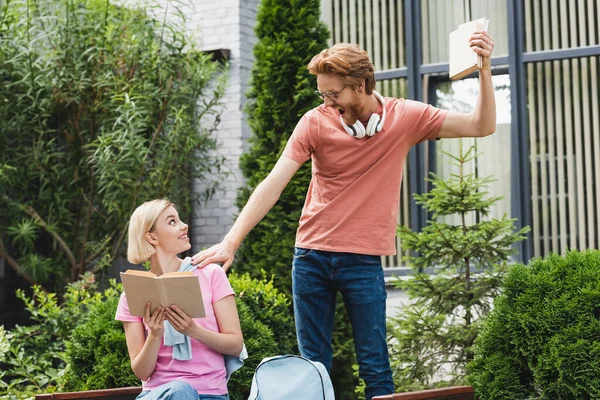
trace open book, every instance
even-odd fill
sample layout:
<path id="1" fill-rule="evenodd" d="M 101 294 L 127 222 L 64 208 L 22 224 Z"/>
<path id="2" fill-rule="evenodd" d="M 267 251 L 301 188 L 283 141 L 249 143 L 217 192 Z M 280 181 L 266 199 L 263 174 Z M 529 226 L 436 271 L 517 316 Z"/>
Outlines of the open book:
<path id="1" fill-rule="evenodd" d="M 131 316 L 145 317 L 146 302 L 151 302 L 151 313 L 159 306 L 167 307 L 171 305 L 175 305 L 182 309 L 189 316 L 195 318 L 205 318 L 205 313 L 199 279 L 191 272 L 174 272 L 166 273 L 158 277 L 150 272 L 134 270 L 129 270 L 120 274 Z"/>
<path id="2" fill-rule="evenodd" d="M 458 29 L 450 33 L 449 38 L 449 76 L 451 80 L 456 80 L 461 79 L 480 69 L 482 65 L 482 57 L 473 51 L 469 44 L 469 39 L 475 30 L 482 30 L 487 31 L 489 20 L 485 18 L 481 18 L 476 20 L 459 25 Z"/>

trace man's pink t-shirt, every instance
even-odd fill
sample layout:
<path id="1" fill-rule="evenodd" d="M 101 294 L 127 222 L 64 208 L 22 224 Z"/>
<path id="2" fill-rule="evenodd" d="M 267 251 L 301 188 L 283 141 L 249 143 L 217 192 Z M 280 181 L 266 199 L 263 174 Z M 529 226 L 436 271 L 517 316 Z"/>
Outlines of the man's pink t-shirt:
<path id="1" fill-rule="evenodd" d="M 212 349 L 195 339 L 190 338 L 192 346 L 192 359 L 185 361 L 172 359 L 172 347 L 163 345 L 165 341 L 161 341 L 156 367 L 148 380 L 143 383 L 143 390 L 150 390 L 174 380 L 183 380 L 196 389 L 198 393 L 205 394 L 223 395 L 228 393 L 227 387 L 224 355 Z M 202 294 L 202 298 L 205 306 L 206 318 L 194 318 L 195 323 L 211 331 L 220 332 L 212 304 L 225 297 L 235 294 L 224 271 L 219 265 L 211 264 L 203 268 L 196 269 L 192 272 L 199 278 Z M 134 322 L 143 323 L 143 318 L 131 316 L 129 311 L 126 297 L 123 292 L 120 299 L 115 319 L 124 322 Z M 148 327 L 144 324 L 146 335 L 148 334 Z"/>
<path id="2" fill-rule="evenodd" d="M 427 140 L 436 139 L 448 112 L 420 102 L 386 97 L 387 115 L 383 129 L 373 136 L 357 139 L 346 133 L 341 125 L 339 113 L 335 108 L 322 105 L 310 110 L 300 119 L 282 154 L 300 164 L 312 158 L 312 177 L 303 209 L 296 238 L 296 247 L 338 252 L 346 252 L 375 255 L 396 255 L 394 238 L 396 230 L 399 207 L 402 173 L 408 151 L 414 145 Z"/>

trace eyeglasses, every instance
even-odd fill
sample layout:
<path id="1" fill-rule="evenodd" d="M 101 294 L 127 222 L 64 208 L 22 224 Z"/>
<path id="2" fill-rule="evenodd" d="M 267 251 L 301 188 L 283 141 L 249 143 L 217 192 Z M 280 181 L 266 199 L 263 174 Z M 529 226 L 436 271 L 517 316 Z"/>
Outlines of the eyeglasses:
<path id="1" fill-rule="evenodd" d="M 327 97 L 334 101 L 337 99 L 340 94 L 347 86 L 344 86 L 340 91 L 334 92 L 325 92 L 323 93 L 317 90 L 316 89 L 315 93 L 321 100 L 325 100 L 325 97 Z"/>

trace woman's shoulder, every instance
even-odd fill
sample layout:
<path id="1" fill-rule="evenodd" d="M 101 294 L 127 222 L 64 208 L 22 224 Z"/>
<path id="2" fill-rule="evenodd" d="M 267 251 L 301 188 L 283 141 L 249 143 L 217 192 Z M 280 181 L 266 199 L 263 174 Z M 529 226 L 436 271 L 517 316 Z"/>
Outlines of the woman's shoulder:
<path id="1" fill-rule="evenodd" d="M 211 263 L 201 268 L 197 268 L 193 271 L 195 275 L 202 276 L 210 277 L 214 275 L 225 275 L 225 273 L 222 268 L 219 264 Z"/>

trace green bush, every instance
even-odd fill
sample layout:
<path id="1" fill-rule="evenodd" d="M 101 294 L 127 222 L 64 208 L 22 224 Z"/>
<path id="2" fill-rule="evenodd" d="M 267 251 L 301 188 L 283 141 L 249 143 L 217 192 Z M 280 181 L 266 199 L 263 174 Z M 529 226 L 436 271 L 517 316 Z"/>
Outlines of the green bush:
<path id="1" fill-rule="evenodd" d="M 103 293 L 104 301 L 94 304 L 87 315 L 74 331 L 66 347 L 66 357 L 69 367 L 63 380 L 64 390 L 85 390 L 140 385 L 140 381 L 132 372 L 123 329 L 121 322 L 113 320 L 122 287 L 114 285 Z M 289 299 L 273 287 L 272 281 L 250 279 L 248 275 L 239 276 L 232 274 L 229 279 L 237 295 L 236 299 L 242 331 L 249 356 L 243 367 L 232 375 L 228 385 L 232 400 L 247 399 L 255 367 L 263 358 L 292 351 L 294 323 L 289 310 Z"/>
<path id="2" fill-rule="evenodd" d="M 238 307 L 240 303 L 248 307 L 249 314 L 256 316 L 269 327 L 277 344 L 277 354 L 288 354 L 296 352 L 295 326 L 292 313 L 290 311 L 290 301 L 287 296 L 275 288 L 272 280 L 259 280 L 251 278 L 249 274 L 229 274 L 229 280 L 237 296 Z M 244 338 L 248 339 L 249 333 L 243 330 Z M 274 352 L 268 356 L 276 355 Z"/>
<path id="3" fill-rule="evenodd" d="M 29 312 L 32 326 L 18 326 L 7 332 L 0 325 L 0 362 L 3 370 L 0 374 L 0 394 L 13 398 L 29 398 L 41 391 L 54 391 L 59 386 L 66 368 L 65 345 L 77 325 L 94 305 L 103 301 L 102 294 L 95 293 L 96 285 L 92 275 L 86 274 L 82 280 L 68 285 L 60 304 L 56 294 L 46 292 L 38 286 L 33 286 L 33 295 L 29 297 L 19 290 L 17 296 L 24 301 L 26 310 Z"/>
<path id="4" fill-rule="evenodd" d="M 244 400 L 248 399 L 253 375 L 256 368 L 263 358 L 272 356 L 277 354 L 278 345 L 274 337 L 272 329 L 264 323 L 262 319 L 251 311 L 249 306 L 238 300 L 237 304 L 244 340 L 248 353 L 248 357 L 245 361 L 244 366 L 237 371 L 232 375 L 228 384 L 228 389 L 232 400 Z"/>
<path id="5" fill-rule="evenodd" d="M 252 132 L 249 151 L 241 156 L 240 168 L 248 184 L 240 190 L 237 200 L 238 207 L 242 208 L 255 188 L 268 174 L 275 164 L 301 116 L 321 102 L 315 94 L 316 80 L 305 68 L 313 56 L 327 47 L 327 29 L 319 19 L 320 0 L 297 1 L 293 0 L 262 0 L 257 15 L 256 33 L 258 42 L 254 48 L 255 62 L 252 71 L 248 106 L 246 110 Z M 276 204 L 265 217 L 248 235 L 237 252 L 235 268 L 241 271 L 250 273 L 252 277 L 261 278 L 263 271 L 274 278 L 275 287 L 287 294 L 291 294 L 291 265 L 296 232 L 311 176 L 311 166 L 306 162 L 289 183 Z"/>
<path id="6" fill-rule="evenodd" d="M 534 259 L 529 266 L 519 264 L 513 267 L 507 275 L 502 294 L 494 303 L 494 309 L 485 324 L 475 347 L 475 360 L 468 365 L 468 381 L 475 387 L 478 398 L 489 400 L 504 399 L 591 399 L 600 398 L 600 250 L 570 251 L 564 256 L 552 254 L 543 259 Z"/>
<path id="7" fill-rule="evenodd" d="M 112 281 L 111 287 L 104 291 L 104 300 L 93 305 L 85 317 L 85 322 L 81 323 L 76 327 L 66 345 L 66 354 L 69 367 L 64 377 L 63 390 L 74 391 L 133 386 L 139 385 L 140 381 L 132 372 L 122 323 L 115 320 L 115 315 L 120 296 L 121 288 Z"/>

